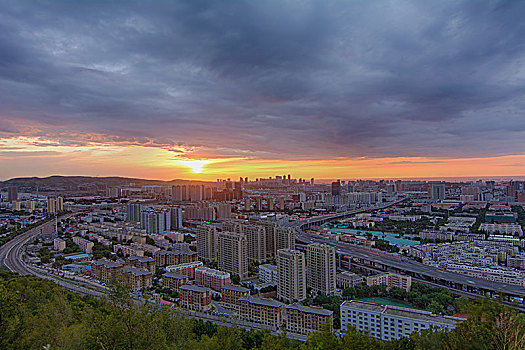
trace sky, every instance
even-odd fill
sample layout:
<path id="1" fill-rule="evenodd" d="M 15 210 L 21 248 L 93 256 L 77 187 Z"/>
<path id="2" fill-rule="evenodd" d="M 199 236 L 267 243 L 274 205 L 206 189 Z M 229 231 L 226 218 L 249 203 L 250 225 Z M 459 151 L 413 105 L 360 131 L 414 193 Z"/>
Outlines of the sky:
<path id="1" fill-rule="evenodd" d="M 184 178 L 206 180 L 239 176 L 258 177 L 288 174 L 305 178 L 365 178 L 491 176 L 525 176 L 525 1 L 379 1 L 326 0 L 202 1 L 36 1 L 0 0 L 0 179 L 24 176 L 72 175 L 125 176 L 158 179 Z"/>

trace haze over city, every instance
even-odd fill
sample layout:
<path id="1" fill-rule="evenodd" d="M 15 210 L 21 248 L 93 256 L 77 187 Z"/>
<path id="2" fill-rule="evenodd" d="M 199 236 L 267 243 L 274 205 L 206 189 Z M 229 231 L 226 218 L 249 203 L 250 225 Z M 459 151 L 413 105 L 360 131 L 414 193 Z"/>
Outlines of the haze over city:
<path id="1" fill-rule="evenodd" d="M 525 3 L 514 1 L 344 1 L 230 1 L 226 2 L 188 1 L 82 1 L 4 1 L 0 2 L 0 179 L 22 176 L 75 175 L 124 176 L 157 179 L 183 178 L 205 180 L 239 176 L 260 177 L 291 172 L 297 177 L 325 179 L 345 178 L 514 177 L 525 174 L 524 62 L 525 32 L 522 19 Z"/>

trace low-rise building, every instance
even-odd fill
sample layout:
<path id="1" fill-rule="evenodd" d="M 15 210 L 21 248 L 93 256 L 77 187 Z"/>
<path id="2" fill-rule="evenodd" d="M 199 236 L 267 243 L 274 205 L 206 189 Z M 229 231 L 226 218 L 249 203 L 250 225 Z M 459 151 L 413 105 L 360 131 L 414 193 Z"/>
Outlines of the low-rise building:
<path id="1" fill-rule="evenodd" d="M 233 308 L 238 309 L 240 304 L 239 299 L 249 297 L 250 293 L 249 289 L 236 285 L 229 284 L 221 288 L 221 296 L 222 294 L 221 302 L 227 306 Z"/>
<path id="2" fill-rule="evenodd" d="M 309 307 L 297 304 L 294 304 L 286 306 L 286 330 L 291 333 L 306 335 L 312 332 L 320 331 L 322 324 L 329 323 L 332 327 L 333 311 L 315 307 Z"/>
<path id="3" fill-rule="evenodd" d="M 81 251 L 85 253 L 90 254 L 92 253 L 92 249 L 94 245 L 94 243 L 79 236 L 74 236 L 72 239 L 74 243 L 78 246 Z"/>
<path id="4" fill-rule="evenodd" d="M 356 301 L 345 301 L 340 307 L 341 331 L 346 332 L 349 326 L 353 326 L 359 331 L 367 334 L 373 337 L 386 341 L 408 337 L 413 333 L 432 328 L 441 329 L 454 329 L 462 319 L 453 317 L 436 315 L 426 311 L 405 308 L 392 306 L 384 306 L 379 304 Z"/>
<path id="5" fill-rule="evenodd" d="M 210 288 L 217 291 L 220 291 L 222 287 L 231 284 L 229 273 L 213 269 L 206 267 L 202 266 L 195 269 L 195 283 L 198 285 Z"/>
<path id="6" fill-rule="evenodd" d="M 363 277 L 349 271 L 345 271 L 336 275 L 336 283 L 338 288 L 345 289 L 350 287 L 354 287 L 363 283 L 364 281 Z"/>
<path id="7" fill-rule="evenodd" d="M 53 242 L 53 247 L 55 251 L 63 251 L 66 247 L 66 241 L 62 239 L 58 238 L 55 238 Z"/>
<path id="8" fill-rule="evenodd" d="M 114 278 L 116 278 L 118 271 L 124 267 L 122 263 L 109 260 L 98 260 L 91 263 L 91 275 L 96 279 L 104 283 L 108 283 Z"/>
<path id="9" fill-rule="evenodd" d="M 480 231 L 486 232 L 490 234 L 516 235 L 523 236 L 523 233 L 521 225 L 515 223 L 509 224 L 506 223 L 500 224 L 482 223 L 479 228 Z"/>
<path id="10" fill-rule="evenodd" d="M 388 289 L 395 287 L 401 288 L 406 290 L 407 292 L 410 291 L 411 285 L 411 277 L 406 275 L 402 275 L 388 272 L 389 273 L 383 273 L 367 277 L 366 280 L 367 285 L 371 286 L 378 285 L 382 285 L 382 284 L 386 285 Z"/>
<path id="11" fill-rule="evenodd" d="M 277 285 L 277 267 L 276 265 L 266 264 L 261 264 L 263 265 L 259 265 L 259 281 L 266 283 L 272 284 L 273 285 Z"/>
<path id="12" fill-rule="evenodd" d="M 198 260 L 198 253 L 191 251 L 170 251 L 162 250 L 154 253 L 153 256 L 156 262 L 156 266 L 162 266 L 175 265 L 184 263 L 193 262 Z"/>
<path id="13" fill-rule="evenodd" d="M 179 287 L 180 301 L 183 308 L 190 310 L 203 312 L 207 311 L 211 309 L 211 289 L 194 285 L 185 284 Z"/>
<path id="14" fill-rule="evenodd" d="M 277 329 L 283 324 L 283 312 L 284 304 L 274 300 L 249 296 L 244 298 L 239 299 L 239 317 L 242 319 L 262 324 L 270 327 L 273 329 Z"/>
<path id="15" fill-rule="evenodd" d="M 119 271 L 123 274 L 127 274 L 130 287 L 133 291 L 137 291 L 142 289 L 152 287 L 152 280 L 153 274 L 151 271 L 140 269 L 133 267 L 125 267 Z"/>
<path id="16" fill-rule="evenodd" d="M 167 272 L 162 275 L 162 279 L 163 287 L 166 288 L 179 291 L 179 288 L 183 285 L 187 284 L 189 279 L 188 280 L 188 276 L 185 275 L 172 272 Z"/>
<path id="17" fill-rule="evenodd" d="M 140 249 L 134 248 L 135 247 L 119 244 L 115 244 L 113 247 L 113 252 L 118 254 L 120 253 L 123 257 L 130 256 L 144 256 L 144 251 Z"/>
<path id="18" fill-rule="evenodd" d="M 199 267 L 203 266 L 203 263 L 199 261 L 194 261 L 196 262 L 192 262 L 175 265 L 167 266 L 166 269 L 167 272 L 172 272 L 186 275 L 191 280 L 195 279 L 195 269 Z"/>
<path id="19" fill-rule="evenodd" d="M 131 266 L 135 267 L 139 269 L 144 269 L 149 271 L 153 273 L 155 273 L 156 263 L 154 259 L 149 257 L 137 256 L 131 256 L 126 259 L 128 265 Z"/>
<path id="20" fill-rule="evenodd" d="M 153 245 L 141 243 L 131 243 L 131 245 L 130 246 L 136 249 L 140 249 L 141 250 L 148 253 L 153 254 L 156 252 L 161 250 L 162 249 Z"/>

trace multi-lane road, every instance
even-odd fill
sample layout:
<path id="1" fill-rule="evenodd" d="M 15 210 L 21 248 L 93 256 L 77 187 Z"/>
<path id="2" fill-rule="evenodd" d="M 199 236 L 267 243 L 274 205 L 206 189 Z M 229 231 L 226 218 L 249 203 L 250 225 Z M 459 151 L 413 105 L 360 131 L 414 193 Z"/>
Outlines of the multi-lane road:
<path id="1" fill-rule="evenodd" d="M 405 258 L 382 252 L 378 250 L 356 245 L 341 242 L 322 236 L 306 232 L 305 230 L 308 226 L 336 220 L 352 215 L 363 212 L 383 209 L 396 204 L 405 199 L 403 199 L 382 206 L 317 217 L 294 222 L 290 225 L 297 230 L 296 239 L 305 244 L 319 242 L 334 246 L 338 255 L 348 256 L 350 258 L 355 258 L 363 263 L 381 267 L 385 269 L 397 271 L 402 271 L 419 279 L 427 280 L 431 283 L 437 283 L 452 289 L 478 292 L 482 294 L 488 292 L 518 297 L 525 299 L 525 288 L 521 286 L 489 281 L 482 279 L 468 276 L 436 268 Z"/>
<path id="2" fill-rule="evenodd" d="M 50 225 L 54 225 L 54 221 L 49 221 L 17 236 L 0 247 L 0 266 L 3 266 L 12 272 L 15 272 L 21 275 L 32 275 L 44 279 L 48 279 L 65 288 L 81 294 L 87 294 L 99 297 L 105 296 L 105 291 L 103 286 L 97 286 L 80 278 L 71 276 L 70 278 L 63 276 L 53 274 L 43 269 L 27 264 L 24 260 L 25 249 L 24 246 L 40 233 L 45 226 Z"/>

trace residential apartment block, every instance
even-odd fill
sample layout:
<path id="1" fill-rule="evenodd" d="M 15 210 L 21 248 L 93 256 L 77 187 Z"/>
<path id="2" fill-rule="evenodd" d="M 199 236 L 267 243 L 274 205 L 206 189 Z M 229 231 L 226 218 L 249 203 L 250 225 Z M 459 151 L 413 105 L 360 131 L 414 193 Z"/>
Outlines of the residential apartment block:
<path id="1" fill-rule="evenodd" d="M 203 259 L 203 260 L 212 262 L 217 260 L 218 238 L 217 234 L 217 230 L 215 226 L 207 225 L 201 225 L 196 228 L 196 233 L 197 251 L 199 258 Z"/>
<path id="2" fill-rule="evenodd" d="M 173 251 L 161 250 L 154 253 L 153 256 L 155 260 L 157 266 L 161 266 L 176 265 L 184 263 L 193 262 L 198 261 L 198 254 L 193 251 Z"/>
<path id="3" fill-rule="evenodd" d="M 185 275 L 190 279 L 195 279 L 195 269 L 199 267 L 203 266 L 203 263 L 199 261 L 194 261 L 196 262 L 182 263 L 184 264 L 173 265 L 166 267 L 166 271 L 168 272 L 172 272 Z"/>
<path id="4" fill-rule="evenodd" d="M 426 311 L 417 310 L 399 307 L 378 305 L 379 304 L 356 301 L 345 301 L 341 306 L 340 310 L 341 326 L 341 331 L 346 332 L 349 326 L 353 326 L 359 331 L 379 339 L 387 341 L 404 337 L 409 337 L 412 333 L 417 332 L 434 327 L 438 329 L 454 329 L 462 319 L 448 316 L 439 316 Z"/>
<path id="5" fill-rule="evenodd" d="M 286 330 L 291 333 L 306 335 L 312 332 L 315 332 L 320 330 L 323 324 L 328 323 L 332 326 L 333 311 L 320 308 L 309 307 L 298 304 L 294 304 L 285 306 L 286 312 Z"/>
<path id="6" fill-rule="evenodd" d="M 72 239 L 73 242 L 78 246 L 81 251 L 85 253 L 90 254 L 92 253 L 92 249 L 94 245 L 94 243 L 79 236 L 74 236 Z"/>
<path id="7" fill-rule="evenodd" d="M 277 252 L 278 285 L 277 286 L 277 297 L 287 302 L 292 302 L 304 300 L 306 297 L 306 274 L 305 257 L 303 253 L 296 250 L 286 249 L 282 249 Z"/>
<path id="8" fill-rule="evenodd" d="M 218 236 L 218 257 L 219 269 L 241 277 L 242 278 L 248 275 L 247 243 L 246 237 L 244 234 L 228 232 L 221 232 Z"/>
<path id="9" fill-rule="evenodd" d="M 250 296 L 250 290 L 246 288 L 236 285 L 229 284 L 222 287 L 221 292 L 222 297 L 220 302 L 227 305 L 224 306 L 232 308 L 237 309 L 240 304 L 239 300 L 242 298 L 246 298 Z"/>
<path id="10" fill-rule="evenodd" d="M 336 275 L 336 284 L 338 288 L 345 289 L 350 287 L 354 287 L 363 283 L 364 283 L 364 281 L 363 277 L 349 271 L 345 271 Z"/>
<path id="11" fill-rule="evenodd" d="M 55 238 L 53 242 L 53 249 L 56 251 L 63 251 L 66 247 L 66 241 L 62 239 L 58 238 Z"/>
<path id="12" fill-rule="evenodd" d="M 271 299 L 258 298 L 250 296 L 239 299 L 239 310 L 238 314 L 240 318 L 252 322 L 254 322 L 269 326 L 273 329 L 278 329 L 283 322 L 283 314 L 284 304 Z"/>
<path id="13" fill-rule="evenodd" d="M 138 269 L 134 267 L 125 267 L 119 271 L 120 273 L 128 276 L 129 285 L 133 291 L 137 291 L 142 289 L 152 287 L 152 281 L 153 273 L 147 270 Z"/>
<path id="14" fill-rule="evenodd" d="M 203 312 L 207 311 L 211 309 L 211 289 L 194 285 L 185 284 L 179 287 L 179 291 L 181 306 L 186 309 L 190 310 Z"/>
<path id="15" fill-rule="evenodd" d="M 117 272 L 125 266 L 121 262 L 114 262 L 110 260 L 97 260 L 91 262 L 91 270 L 90 274 L 96 279 L 104 283 L 109 283 L 112 279 L 117 277 Z"/>
<path id="16" fill-rule="evenodd" d="M 210 288 L 217 291 L 220 291 L 222 287 L 230 284 L 230 274 L 227 272 L 217 270 L 202 266 L 195 268 L 195 283 L 198 285 Z"/>
<path id="17" fill-rule="evenodd" d="M 126 259 L 127 265 L 132 266 L 138 269 L 148 270 L 149 271 L 153 273 L 155 273 L 156 264 L 155 259 L 149 257 L 139 256 L 131 256 Z"/>
<path id="18" fill-rule="evenodd" d="M 187 284 L 189 279 L 188 280 L 188 276 L 185 275 L 172 272 L 167 272 L 162 275 L 162 279 L 163 287 L 166 288 L 173 290 L 177 290 L 178 291 L 181 286 Z"/>
<path id="19" fill-rule="evenodd" d="M 269 264 L 261 264 L 263 265 L 259 265 L 259 281 L 266 283 L 272 284 L 273 285 L 277 285 L 278 281 L 277 274 L 278 276 L 278 271 L 277 266 Z"/>
<path id="20" fill-rule="evenodd" d="M 335 248 L 331 246 L 318 243 L 315 243 L 307 245 L 306 250 L 307 276 L 307 287 L 311 287 L 314 292 L 320 292 L 324 294 L 331 295 L 335 293 L 336 289 L 336 271 Z"/>
<path id="21" fill-rule="evenodd" d="M 412 282 L 411 277 L 406 275 L 402 275 L 394 273 L 383 273 L 371 276 L 366 278 L 366 282 L 368 286 L 380 285 L 384 284 L 389 289 L 393 287 L 396 287 L 404 289 L 408 292 L 410 290 Z"/>

